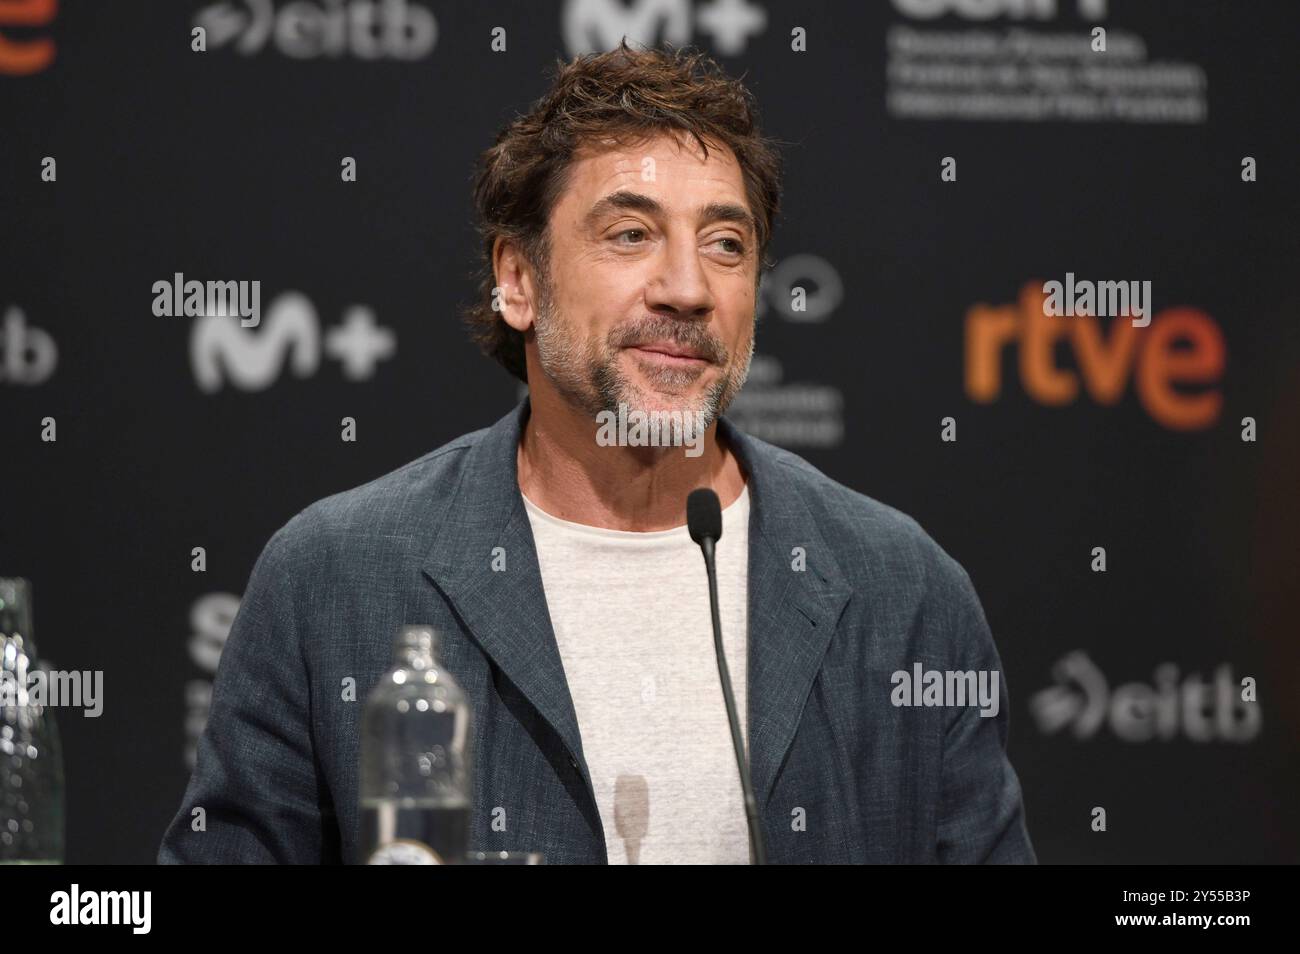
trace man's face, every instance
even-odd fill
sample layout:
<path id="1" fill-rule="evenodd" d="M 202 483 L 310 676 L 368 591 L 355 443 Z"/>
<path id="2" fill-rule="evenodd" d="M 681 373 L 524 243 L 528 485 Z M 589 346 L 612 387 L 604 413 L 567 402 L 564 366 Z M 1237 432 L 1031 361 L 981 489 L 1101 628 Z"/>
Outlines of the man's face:
<path id="1" fill-rule="evenodd" d="M 538 276 L 536 326 L 537 359 L 550 383 L 572 405 L 592 415 L 626 404 L 629 410 L 700 412 L 706 428 L 725 410 L 745 382 L 753 350 L 758 263 L 755 232 L 738 162 L 726 147 L 711 147 L 706 161 L 696 142 L 663 135 L 641 144 L 581 151 L 573 162 L 567 186 L 551 213 L 549 274 Z"/>

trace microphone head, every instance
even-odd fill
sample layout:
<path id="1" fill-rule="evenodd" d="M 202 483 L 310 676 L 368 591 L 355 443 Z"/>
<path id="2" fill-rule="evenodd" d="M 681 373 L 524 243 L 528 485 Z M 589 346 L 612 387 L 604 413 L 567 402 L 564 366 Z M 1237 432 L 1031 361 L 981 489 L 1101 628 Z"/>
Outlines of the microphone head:
<path id="1" fill-rule="evenodd" d="M 689 532 L 692 540 L 701 545 L 705 539 L 718 540 L 722 533 L 722 522 L 720 502 L 716 493 L 711 488 L 700 488 L 691 492 L 688 496 L 686 509 Z"/>

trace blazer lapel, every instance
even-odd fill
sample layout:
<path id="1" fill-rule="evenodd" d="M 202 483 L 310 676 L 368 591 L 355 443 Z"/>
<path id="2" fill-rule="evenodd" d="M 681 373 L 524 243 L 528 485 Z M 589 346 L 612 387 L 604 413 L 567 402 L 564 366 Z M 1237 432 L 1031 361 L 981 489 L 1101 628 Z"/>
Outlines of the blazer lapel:
<path id="1" fill-rule="evenodd" d="M 518 489 L 516 454 L 519 436 L 530 410 L 527 398 L 486 432 L 469 450 L 459 486 L 454 491 L 421 569 L 453 604 L 480 647 L 558 733 L 587 776 L 577 721 L 550 619 L 530 524 Z M 505 570 L 493 570 L 494 550 L 505 559 Z"/>
<path id="2" fill-rule="evenodd" d="M 779 459 L 787 453 L 741 433 L 724 417 L 719 420 L 719 435 L 731 445 L 747 474 L 750 493 L 748 600 L 748 743 L 751 779 L 759 809 L 766 804 L 794 735 L 807 698 L 838 621 L 851 592 L 809 506 L 786 469 L 800 464 Z M 795 547 L 803 550 L 805 569 L 797 569 Z"/>

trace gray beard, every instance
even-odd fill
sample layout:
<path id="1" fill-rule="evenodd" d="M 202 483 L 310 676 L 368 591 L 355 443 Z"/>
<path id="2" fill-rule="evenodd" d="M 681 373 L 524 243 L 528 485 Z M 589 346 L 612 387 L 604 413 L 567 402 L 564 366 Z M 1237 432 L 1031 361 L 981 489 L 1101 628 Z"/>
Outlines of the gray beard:
<path id="1" fill-rule="evenodd" d="M 539 291 L 539 312 L 534 326 L 541 367 L 565 401 L 595 419 L 600 412 L 618 413 L 620 405 L 626 405 L 628 411 L 650 411 L 652 402 L 640 388 L 632 384 L 617 364 L 618 347 L 601 348 L 599 341 L 579 341 L 560 317 L 549 294 L 543 289 Z M 731 364 L 728 371 L 698 400 L 667 405 L 661 409 L 702 415 L 703 429 L 710 427 L 733 401 L 747 378 L 754 350 L 754 338 L 751 334 L 743 364 Z M 657 369 L 651 372 L 651 380 L 670 395 L 688 385 L 697 376 L 689 370 Z"/>

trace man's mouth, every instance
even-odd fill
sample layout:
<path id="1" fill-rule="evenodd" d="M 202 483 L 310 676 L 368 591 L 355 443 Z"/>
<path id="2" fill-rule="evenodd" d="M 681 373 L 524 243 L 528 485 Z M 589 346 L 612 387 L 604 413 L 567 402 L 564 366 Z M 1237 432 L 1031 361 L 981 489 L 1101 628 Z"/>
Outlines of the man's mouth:
<path id="1" fill-rule="evenodd" d="M 672 342 L 647 342 L 628 347 L 643 358 L 665 366 L 682 367 L 690 367 L 703 366 L 711 363 L 699 350 Z"/>

